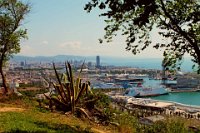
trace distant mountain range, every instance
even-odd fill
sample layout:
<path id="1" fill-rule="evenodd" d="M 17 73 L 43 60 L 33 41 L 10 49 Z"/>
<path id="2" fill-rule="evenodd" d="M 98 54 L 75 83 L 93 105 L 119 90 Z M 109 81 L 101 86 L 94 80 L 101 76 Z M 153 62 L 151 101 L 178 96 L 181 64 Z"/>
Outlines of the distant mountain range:
<path id="1" fill-rule="evenodd" d="M 22 61 L 26 61 L 24 60 L 29 61 L 38 62 L 42 61 L 40 62 L 54 62 L 52 61 L 58 62 L 62 61 L 75 60 L 85 60 L 86 58 L 90 59 L 94 58 L 93 61 L 94 59 L 95 61 L 95 57 L 88 57 L 78 56 L 68 55 L 64 55 L 48 56 L 37 56 L 33 57 L 27 56 L 22 56 L 16 55 L 18 56 L 14 56 L 11 60 L 12 61 L 20 61 L 18 62 Z"/>

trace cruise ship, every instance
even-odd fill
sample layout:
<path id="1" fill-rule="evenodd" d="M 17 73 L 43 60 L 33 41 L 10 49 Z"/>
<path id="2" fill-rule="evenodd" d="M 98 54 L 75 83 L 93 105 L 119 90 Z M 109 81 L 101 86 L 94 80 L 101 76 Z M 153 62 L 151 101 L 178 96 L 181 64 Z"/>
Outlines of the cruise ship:
<path id="1" fill-rule="evenodd" d="M 126 90 L 125 95 L 129 96 L 138 97 L 148 97 L 153 96 L 164 95 L 169 93 L 167 89 L 163 86 L 155 87 L 145 87 L 141 85 L 139 85 L 135 87 L 132 87 Z"/>

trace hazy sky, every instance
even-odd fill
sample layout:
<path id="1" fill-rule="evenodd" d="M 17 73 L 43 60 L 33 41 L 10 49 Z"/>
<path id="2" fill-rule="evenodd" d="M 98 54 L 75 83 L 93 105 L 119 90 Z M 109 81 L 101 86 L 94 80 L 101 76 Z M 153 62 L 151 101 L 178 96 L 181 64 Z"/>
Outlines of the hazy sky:
<path id="1" fill-rule="evenodd" d="M 22 42 L 20 55 L 35 56 L 45 56 L 65 54 L 66 55 L 73 55 L 94 56 L 98 55 L 113 56 L 119 56 L 123 57 L 125 56 L 129 57 L 134 56 L 131 52 L 127 52 L 125 49 L 126 45 L 124 39 L 121 35 L 117 36 L 112 43 L 108 44 L 99 44 L 98 39 L 103 37 L 104 33 L 104 28 L 105 24 L 102 18 L 98 16 L 100 12 L 99 10 L 94 10 L 90 13 L 84 12 L 84 5 L 90 0 L 29 0 L 32 6 L 31 12 L 27 16 L 23 26 L 24 28 L 28 29 L 28 40 L 23 40 Z M 150 57 L 154 58 L 157 57 L 162 57 L 162 52 L 150 48 L 137 56 L 138 57 Z M 153 37 L 153 41 L 160 39 L 155 34 Z"/>

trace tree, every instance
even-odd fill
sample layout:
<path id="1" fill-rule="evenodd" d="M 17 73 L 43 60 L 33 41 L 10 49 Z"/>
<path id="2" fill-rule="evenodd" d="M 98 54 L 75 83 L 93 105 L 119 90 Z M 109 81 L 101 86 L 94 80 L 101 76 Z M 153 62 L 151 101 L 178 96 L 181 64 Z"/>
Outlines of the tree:
<path id="1" fill-rule="evenodd" d="M 14 54 L 18 53 L 20 50 L 20 39 L 28 37 L 26 36 L 27 34 L 26 29 L 24 29 L 20 28 L 24 19 L 25 15 L 30 11 L 30 6 L 27 4 L 22 3 L 21 1 L 15 0 L 0 0 L 0 72 L 2 79 L 3 86 L 5 89 L 5 93 L 9 92 L 8 91 L 6 83 L 6 79 L 5 74 L 3 70 L 3 66 L 5 65 L 5 62 L 9 60 L 12 56 Z"/>
<path id="2" fill-rule="evenodd" d="M 164 61 L 166 66 L 171 66 L 171 68 L 178 67 L 176 63 L 180 63 L 186 53 L 190 54 L 193 62 L 198 64 L 198 73 L 200 73 L 200 4 L 199 0 L 92 0 L 85 5 L 85 10 L 89 12 L 95 7 L 105 11 L 105 12 L 100 15 L 108 18 L 104 21 L 108 24 L 105 28 L 106 33 L 104 39 L 108 42 L 112 41 L 113 36 L 117 35 L 118 31 L 121 31 L 123 35 L 127 36 L 126 40 L 127 46 L 126 48 L 129 52 L 130 50 L 135 54 L 139 53 L 145 49 L 151 44 L 156 49 L 160 48 L 164 48 Z M 168 43 L 162 43 L 152 44 L 150 36 L 150 33 L 154 27 L 159 28 L 159 34 L 168 40 Z M 100 39 L 101 44 L 102 43 L 103 39 Z"/>

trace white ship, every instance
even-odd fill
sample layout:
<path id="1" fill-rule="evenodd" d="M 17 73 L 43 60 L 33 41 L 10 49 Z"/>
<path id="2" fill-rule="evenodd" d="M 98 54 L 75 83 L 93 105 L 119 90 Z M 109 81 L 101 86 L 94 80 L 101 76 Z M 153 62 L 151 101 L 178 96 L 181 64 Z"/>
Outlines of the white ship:
<path id="1" fill-rule="evenodd" d="M 141 85 L 139 85 L 136 87 L 132 87 L 126 90 L 125 95 L 129 96 L 138 97 L 146 97 L 155 96 L 168 94 L 168 90 L 163 86 L 155 87 L 145 87 L 140 84 Z"/>

